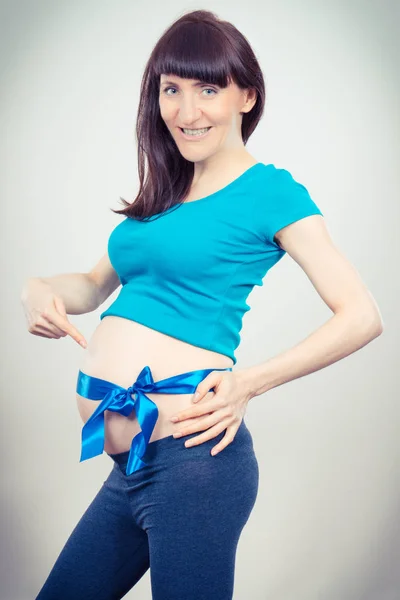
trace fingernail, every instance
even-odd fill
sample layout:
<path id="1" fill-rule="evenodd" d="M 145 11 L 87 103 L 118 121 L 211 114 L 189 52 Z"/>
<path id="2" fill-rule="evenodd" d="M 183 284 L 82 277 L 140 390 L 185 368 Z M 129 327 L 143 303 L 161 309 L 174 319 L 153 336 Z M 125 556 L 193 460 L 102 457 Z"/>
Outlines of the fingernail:
<path id="1" fill-rule="evenodd" d="M 197 402 L 200 396 L 200 393 L 198 392 L 196 392 L 193 399 L 193 402 Z"/>
<path id="2" fill-rule="evenodd" d="M 178 418 L 176 417 L 171 417 L 170 421 L 171 420 L 173 422 L 177 422 L 178 420 Z"/>
<path id="3" fill-rule="evenodd" d="M 78 343 L 84 348 L 86 348 L 86 343 L 82 340 Z"/>

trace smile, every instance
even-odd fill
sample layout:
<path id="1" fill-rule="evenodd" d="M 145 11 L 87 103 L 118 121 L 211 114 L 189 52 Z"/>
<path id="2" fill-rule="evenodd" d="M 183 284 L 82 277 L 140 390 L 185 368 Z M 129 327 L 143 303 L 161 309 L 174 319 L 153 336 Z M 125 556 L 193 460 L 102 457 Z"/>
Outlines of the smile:
<path id="1" fill-rule="evenodd" d="M 212 127 L 208 127 L 208 128 L 197 129 L 193 130 L 185 128 L 185 131 L 181 128 L 179 128 L 180 131 L 183 138 L 187 140 L 197 140 L 205 138 L 208 134 Z M 187 133 L 185 133 L 186 130 Z"/>

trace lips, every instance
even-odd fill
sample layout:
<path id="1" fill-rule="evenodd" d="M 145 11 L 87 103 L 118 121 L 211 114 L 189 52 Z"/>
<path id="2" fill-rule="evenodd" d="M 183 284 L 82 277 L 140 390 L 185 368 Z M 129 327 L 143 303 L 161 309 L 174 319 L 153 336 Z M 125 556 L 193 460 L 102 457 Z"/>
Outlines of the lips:
<path id="1" fill-rule="evenodd" d="M 193 135 L 184 133 L 183 128 L 179 127 L 182 136 L 187 140 L 198 140 L 202 139 L 207 136 L 212 128 L 212 126 L 208 127 L 206 132 L 202 134 Z M 206 129 L 204 128 L 195 128 L 198 129 Z"/>
<path id="2" fill-rule="evenodd" d="M 209 129 L 212 127 L 210 126 L 205 126 L 203 127 L 198 127 L 193 130 L 196 130 Z M 192 128 L 186 128 L 180 127 L 178 128 L 182 130 L 183 131 L 185 129 L 189 129 L 189 130 Z"/>

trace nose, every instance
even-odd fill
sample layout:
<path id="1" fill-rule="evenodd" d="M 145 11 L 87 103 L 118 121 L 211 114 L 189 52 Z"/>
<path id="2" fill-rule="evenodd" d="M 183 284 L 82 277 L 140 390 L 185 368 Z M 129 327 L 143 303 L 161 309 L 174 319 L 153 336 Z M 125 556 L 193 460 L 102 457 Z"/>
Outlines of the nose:
<path id="1" fill-rule="evenodd" d="M 179 121 L 182 127 L 189 127 L 193 123 L 197 121 L 201 116 L 201 111 L 196 102 L 196 98 L 190 95 L 183 98 L 179 106 Z"/>

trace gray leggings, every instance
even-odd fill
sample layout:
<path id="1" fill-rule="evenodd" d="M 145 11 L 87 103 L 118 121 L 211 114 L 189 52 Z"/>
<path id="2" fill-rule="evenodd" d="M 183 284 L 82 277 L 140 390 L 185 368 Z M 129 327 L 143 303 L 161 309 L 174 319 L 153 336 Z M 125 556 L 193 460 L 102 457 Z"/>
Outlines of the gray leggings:
<path id="1" fill-rule="evenodd" d="M 35 600 L 120 600 L 141 578 L 150 567 L 152 600 L 233 600 L 235 557 L 239 538 L 254 506 L 258 492 L 259 472 L 250 432 L 243 419 L 234 440 L 214 457 L 210 455 L 211 449 L 224 437 L 226 430 L 210 440 L 189 448 L 184 447 L 185 440 L 198 436 L 199 432 L 175 439 L 172 435 L 149 443 L 144 458 L 147 466 L 127 476 L 125 470 L 129 453 L 109 454 L 114 462 L 111 472 L 70 535 L 38 595 Z"/>

